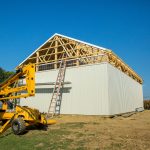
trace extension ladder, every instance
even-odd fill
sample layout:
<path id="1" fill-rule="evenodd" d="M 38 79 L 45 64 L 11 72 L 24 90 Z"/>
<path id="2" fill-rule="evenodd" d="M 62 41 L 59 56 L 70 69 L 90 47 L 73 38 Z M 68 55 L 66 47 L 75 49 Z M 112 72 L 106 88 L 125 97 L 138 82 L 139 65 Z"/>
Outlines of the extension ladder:
<path id="1" fill-rule="evenodd" d="M 62 60 L 59 67 L 59 70 L 57 78 L 55 84 L 52 96 L 49 107 L 48 112 L 46 116 L 47 118 L 50 117 L 52 118 L 56 113 L 56 108 L 59 104 L 56 103 L 60 103 L 59 100 L 60 97 L 59 96 L 61 95 L 60 90 L 63 84 L 64 80 L 65 73 L 66 67 L 66 61 L 64 60 Z"/>

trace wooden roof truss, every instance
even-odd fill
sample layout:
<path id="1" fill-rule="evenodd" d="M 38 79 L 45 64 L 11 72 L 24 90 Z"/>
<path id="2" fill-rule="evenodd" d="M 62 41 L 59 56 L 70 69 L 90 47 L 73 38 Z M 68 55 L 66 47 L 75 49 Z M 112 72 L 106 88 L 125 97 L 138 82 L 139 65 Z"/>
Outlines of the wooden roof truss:
<path id="1" fill-rule="evenodd" d="M 22 63 L 19 65 L 21 66 L 25 64 L 32 63 L 36 64 L 37 68 L 36 66 L 37 71 L 40 71 L 50 69 L 55 69 L 59 68 L 60 61 L 63 59 L 67 61 L 67 67 L 84 65 L 88 64 L 92 64 L 104 62 L 108 62 L 138 82 L 142 84 L 142 78 L 135 73 L 129 66 L 114 53 L 110 50 L 109 49 L 105 49 L 88 44 L 81 41 L 75 40 L 70 38 L 66 38 L 65 36 L 58 35 L 56 34 L 40 47 Z"/>

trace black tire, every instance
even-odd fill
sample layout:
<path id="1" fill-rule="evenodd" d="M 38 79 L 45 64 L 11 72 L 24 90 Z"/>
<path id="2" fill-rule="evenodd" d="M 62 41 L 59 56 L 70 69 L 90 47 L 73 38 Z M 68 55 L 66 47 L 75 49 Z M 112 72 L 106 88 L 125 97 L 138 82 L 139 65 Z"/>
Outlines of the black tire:
<path id="1" fill-rule="evenodd" d="M 18 118 L 13 120 L 11 125 L 13 133 L 17 135 L 24 133 L 26 129 L 25 122 L 22 118 Z"/>

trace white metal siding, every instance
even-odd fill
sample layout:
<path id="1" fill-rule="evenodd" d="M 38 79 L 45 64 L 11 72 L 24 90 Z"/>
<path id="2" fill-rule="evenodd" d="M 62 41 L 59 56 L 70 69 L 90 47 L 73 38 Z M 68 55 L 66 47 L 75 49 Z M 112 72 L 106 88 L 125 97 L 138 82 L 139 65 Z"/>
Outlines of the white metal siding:
<path id="1" fill-rule="evenodd" d="M 109 107 L 110 115 L 124 113 L 128 112 L 135 111 L 136 108 L 143 107 L 143 98 L 142 85 L 137 82 L 122 72 L 116 68 L 109 64 L 108 65 L 108 84 L 109 102 Z"/>
<path id="2" fill-rule="evenodd" d="M 135 111 L 136 108 L 143 107 L 143 98 L 142 85 L 137 82 L 116 68 L 111 65 L 107 63 L 84 66 L 68 68 L 66 70 L 65 78 L 65 82 L 68 81 L 72 84 L 65 84 L 63 93 L 62 97 L 61 114 L 73 114 L 96 115 L 111 115 Z M 36 96 L 21 100 L 21 105 L 26 105 L 37 108 L 42 112 L 47 112 L 52 95 L 52 90 L 51 93 L 36 93 Z M 36 83 L 40 83 L 55 82 L 59 70 L 52 70 L 50 71 L 44 71 L 36 73 Z M 36 89 L 53 88 L 55 85 L 41 85 L 36 87 Z"/>
<path id="3" fill-rule="evenodd" d="M 66 69 L 65 81 L 70 81 L 71 83 L 72 84 L 67 84 L 63 87 L 68 88 L 66 87 L 70 88 L 69 92 L 64 92 L 62 97 L 61 114 L 74 114 L 95 115 L 108 115 L 109 111 L 108 110 L 108 87 L 107 78 L 108 80 L 107 71 L 107 63 L 102 63 L 100 64 L 99 64 L 84 66 L 69 68 Z M 36 93 L 36 95 L 37 96 L 28 98 L 25 100 L 21 100 L 21 105 L 27 105 L 29 106 L 38 108 L 41 112 L 47 112 L 48 108 L 51 98 L 52 94 L 48 94 L 44 93 L 40 94 Z M 58 73 L 58 70 L 52 70 L 50 71 L 37 72 L 36 75 L 36 83 L 40 83 L 53 82 L 55 81 Z M 44 85 L 40 86 L 36 86 L 36 88 L 51 88 L 54 86 L 48 85 Z"/>

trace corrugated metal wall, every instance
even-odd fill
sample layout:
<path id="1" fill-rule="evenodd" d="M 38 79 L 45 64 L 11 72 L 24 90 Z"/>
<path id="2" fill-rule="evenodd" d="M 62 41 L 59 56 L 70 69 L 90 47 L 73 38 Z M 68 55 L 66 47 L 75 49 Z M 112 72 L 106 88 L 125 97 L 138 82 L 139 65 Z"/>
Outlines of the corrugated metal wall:
<path id="1" fill-rule="evenodd" d="M 75 114 L 96 115 L 103 115 L 108 114 L 108 102 L 107 71 L 107 64 L 105 63 L 101 63 L 103 64 L 98 64 L 86 66 L 75 67 L 66 69 L 65 80 L 71 82 L 71 84 L 67 84 L 64 86 L 62 98 L 61 113 L 64 114 Z M 44 85 L 40 86 L 36 86 L 36 90 L 37 92 L 35 97 L 31 97 L 26 99 L 27 100 L 21 100 L 21 105 L 26 105 L 38 108 L 41 112 L 47 112 L 49 104 L 52 94 L 52 90 L 50 90 L 50 94 L 45 91 L 49 91 L 45 89 L 52 89 L 54 85 Z M 52 70 L 50 71 L 37 72 L 36 75 L 36 83 L 40 83 L 53 82 L 55 81 L 57 76 L 58 70 Z"/>
<path id="2" fill-rule="evenodd" d="M 62 96 L 61 114 L 73 114 L 96 115 L 110 115 L 128 112 L 134 111 L 136 108 L 143 107 L 143 99 L 142 86 L 134 80 L 122 72 L 111 65 L 107 63 L 84 66 L 68 68 L 66 70 L 65 78 L 65 82 L 68 81 L 72 83 L 66 84 L 62 90 L 63 93 Z M 36 88 L 36 96 L 21 100 L 21 105 L 26 105 L 37 108 L 42 112 L 47 112 L 52 95 L 54 85 L 37 85 Z M 36 83 L 41 83 L 54 82 L 56 79 L 59 70 L 52 70 L 50 71 L 44 71 L 36 73 Z"/>
<path id="3" fill-rule="evenodd" d="M 112 66 L 113 65 L 108 64 L 108 84 L 109 102 L 109 107 L 110 115 L 123 113 L 128 112 L 135 111 L 136 108 L 143 107 L 143 96 L 142 85 L 137 82 L 128 76 L 124 73 Z"/>

